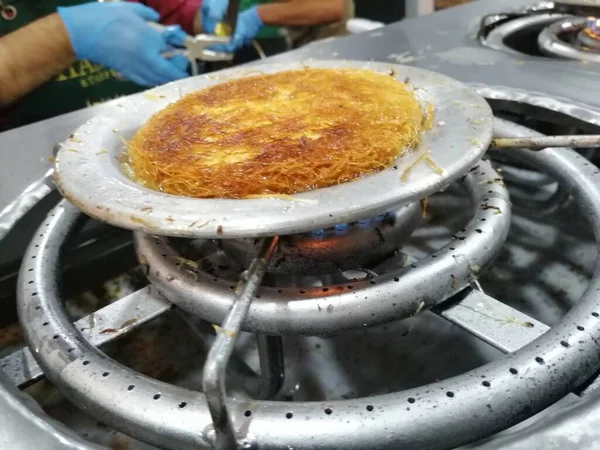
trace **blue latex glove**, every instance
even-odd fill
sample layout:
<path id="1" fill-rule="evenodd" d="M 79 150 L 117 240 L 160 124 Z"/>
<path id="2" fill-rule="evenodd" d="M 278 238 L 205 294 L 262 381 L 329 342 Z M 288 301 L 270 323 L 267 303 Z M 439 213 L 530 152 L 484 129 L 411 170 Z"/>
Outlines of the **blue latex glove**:
<path id="1" fill-rule="evenodd" d="M 234 35 L 229 44 L 220 44 L 209 47 L 212 50 L 221 52 L 232 53 L 241 48 L 250 45 L 257 36 L 263 25 L 263 23 L 258 13 L 256 5 L 255 6 L 239 14 Z"/>
<path id="2" fill-rule="evenodd" d="M 201 8 L 201 22 L 203 31 L 209 34 L 213 34 L 217 23 L 221 22 L 225 16 L 228 5 L 228 0 L 203 0 Z"/>
<path id="3" fill-rule="evenodd" d="M 159 15 L 156 11 L 138 3 L 120 2 L 94 2 L 70 7 L 59 7 L 57 11 L 67 30 L 75 56 L 80 60 L 84 59 L 116 70 L 128 79 L 141 86 L 155 86 L 186 77 L 187 59 L 181 54 L 167 59 L 161 54 L 172 49 L 172 45 L 182 46 L 186 35 L 179 27 L 168 27 L 163 34 L 153 29 L 146 23 L 158 21 Z"/>

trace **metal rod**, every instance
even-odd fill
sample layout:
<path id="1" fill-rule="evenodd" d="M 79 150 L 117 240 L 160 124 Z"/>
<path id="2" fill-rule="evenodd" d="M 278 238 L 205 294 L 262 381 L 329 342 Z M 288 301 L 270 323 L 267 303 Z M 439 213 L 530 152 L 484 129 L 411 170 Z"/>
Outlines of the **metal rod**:
<path id="1" fill-rule="evenodd" d="M 546 136 L 534 137 L 512 138 L 500 138 L 492 139 L 490 147 L 495 149 L 508 148 L 524 148 L 532 150 L 542 150 L 546 148 L 564 147 L 575 148 L 591 148 L 600 147 L 600 135 L 566 135 L 562 136 Z"/>
<path id="2" fill-rule="evenodd" d="M 259 399 L 269 399 L 261 397 L 261 393 L 265 389 L 265 383 L 271 383 L 273 377 L 268 377 L 268 379 L 263 379 L 262 373 L 258 374 L 241 358 L 234 352 L 231 356 L 227 366 L 227 374 L 229 381 L 250 398 Z M 175 311 L 182 320 L 189 328 L 203 350 L 208 354 L 216 338 L 216 334 L 215 330 L 210 323 L 189 314 L 189 313 L 177 308 Z M 262 365 L 261 343 L 258 341 L 259 359 Z M 270 360 L 274 357 L 272 353 L 274 350 L 269 346 L 269 352 L 267 356 Z M 278 387 L 274 395 L 282 388 Z M 273 374 L 276 368 L 271 368 Z M 268 391 L 273 392 L 273 388 Z"/>
<path id="3" fill-rule="evenodd" d="M 257 292 L 265 273 L 270 259 L 279 241 L 278 236 L 263 240 L 257 257 L 252 263 L 243 281 L 236 291 L 232 308 L 221 327 L 217 329 L 217 337 L 208 355 L 203 372 L 203 388 L 214 426 L 215 436 L 214 448 L 218 450 L 228 450 L 235 449 L 237 444 L 235 433 L 226 403 L 226 393 L 225 378 L 227 364 L 233 352 L 236 341 L 253 299 Z"/>
<path id="4" fill-rule="evenodd" d="M 257 400 L 264 400 L 271 399 L 279 393 L 283 385 L 285 376 L 283 350 L 282 338 L 279 336 L 269 336 L 260 334 L 256 336 L 260 363 L 260 369 L 261 381 L 260 390 L 257 396 Z"/>

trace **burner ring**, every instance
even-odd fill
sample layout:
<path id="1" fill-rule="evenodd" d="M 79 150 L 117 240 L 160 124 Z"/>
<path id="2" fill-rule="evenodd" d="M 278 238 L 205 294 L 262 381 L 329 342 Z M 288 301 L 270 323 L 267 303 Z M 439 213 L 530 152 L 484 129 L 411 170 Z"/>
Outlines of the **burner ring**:
<path id="1" fill-rule="evenodd" d="M 306 449 L 337 449 L 360 450 L 373 447 L 408 448 L 417 442 L 432 449 L 455 448 L 506 428 L 531 416 L 561 398 L 592 375 L 600 364 L 596 341 L 600 336 L 600 272 L 596 272 L 582 298 L 552 330 L 525 347 L 495 362 L 456 377 L 406 391 L 358 399 L 326 402 L 269 402 L 228 399 L 228 406 L 233 414 L 235 430 L 244 430 L 245 444 L 250 448 L 273 450 L 287 446 Z M 117 363 L 89 344 L 71 323 L 58 296 L 56 273 L 60 249 L 81 215 L 73 206 L 63 201 L 51 214 L 27 250 L 19 278 L 18 295 L 19 314 L 27 342 L 44 371 L 69 399 L 97 419 L 142 440 L 164 448 L 210 447 L 208 436 L 213 427 L 203 394 L 150 379 Z M 551 149 L 541 152 L 522 152 L 523 158 L 550 173 L 571 189 L 579 204 L 587 213 L 596 235 L 600 237 L 600 172 L 571 150 Z M 533 131 L 497 120 L 497 128 L 509 136 L 530 136 Z M 482 386 L 481 379 L 486 378 L 488 386 Z"/>
<path id="2" fill-rule="evenodd" d="M 500 177 L 487 161 L 482 161 L 463 178 L 476 209 L 475 216 L 464 230 L 456 234 L 448 244 L 433 254 L 406 268 L 362 281 L 354 281 L 343 284 L 310 288 L 283 288 L 262 286 L 252 303 L 246 320 L 242 328 L 246 331 L 275 335 L 295 334 L 312 335 L 326 334 L 383 323 L 411 316 L 419 309 L 433 306 L 469 286 L 480 271 L 488 265 L 504 243 L 510 224 L 510 204 L 507 191 Z M 138 257 L 141 263 L 148 266 L 148 277 L 158 291 L 181 308 L 212 323 L 222 323 L 233 303 L 234 293 L 232 282 L 202 271 L 193 270 L 181 263 L 182 257 L 169 243 L 167 238 L 135 233 Z"/>
<path id="3" fill-rule="evenodd" d="M 480 40 L 484 46 L 523 57 L 523 53 L 510 47 L 506 42 L 509 37 L 520 30 L 532 28 L 544 27 L 553 23 L 560 19 L 571 17 L 570 15 L 553 13 L 544 14 L 543 13 L 527 15 L 502 23 L 496 26 L 485 36 L 480 36 Z"/>

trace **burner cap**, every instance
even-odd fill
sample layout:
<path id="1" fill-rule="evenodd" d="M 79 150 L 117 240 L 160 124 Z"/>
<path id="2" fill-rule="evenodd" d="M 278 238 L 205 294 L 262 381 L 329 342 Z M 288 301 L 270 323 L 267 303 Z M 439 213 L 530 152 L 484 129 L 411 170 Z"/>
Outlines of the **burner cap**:
<path id="1" fill-rule="evenodd" d="M 600 50 L 600 20 L 595 17 L 588 17 L 585 28 L 580 31 L 577 36 L 578 42 L 583 46 L 591 50 Z"/>

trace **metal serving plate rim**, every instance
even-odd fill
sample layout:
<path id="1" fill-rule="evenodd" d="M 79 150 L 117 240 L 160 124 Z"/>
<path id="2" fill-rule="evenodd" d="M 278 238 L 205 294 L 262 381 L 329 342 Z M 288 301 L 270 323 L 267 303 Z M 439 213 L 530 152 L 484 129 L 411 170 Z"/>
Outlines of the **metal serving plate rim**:
<path id="1" fill-rule="evenodd" d="M 339 60 L 335 61 L 311 61 L 261 65 L 250 68 L 237 68 L 184 80 L 166 85 L 107 104 L 101 113 L 77 129 L 69 139 L 62 143 L 57 156 L 55 182 L 64 197 L 88 215 L 116 226 L 164 236 L 215 238 L 233 238 L 293 234 L 374 216 L 417 200 L 444 188 L 466 172 L 484 154 L 492 137 L 493 115 L 486 101 L 470 88 L 448 77 L 423 69 L 387 63 Z M 124 147 L 123 139 L 129 139 L 151 115 L 186 94 L 231 79 L 305 67 L 338 68 L 363 68 L 393 75 L 400 81 L 409 79 L 420 99 L 434 105 L 434 127 L 424 135 L 421 144 L 411 153 L 398 159 L 396 167 L 344 184 L 294 195 L 292 200 L 274 198 L 256 199 L 198 199 L 174 196 L 147 189 L 128 179 L 120 168 L 120 156 Z M 443 172 L 440 176 L 422 157 L 425 152 Z M 404 181 L 401 176 L 412 166 Z"/>

